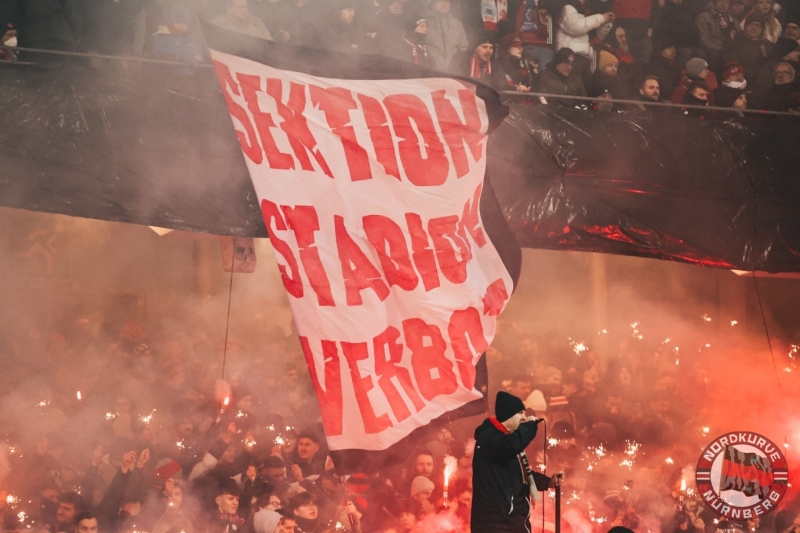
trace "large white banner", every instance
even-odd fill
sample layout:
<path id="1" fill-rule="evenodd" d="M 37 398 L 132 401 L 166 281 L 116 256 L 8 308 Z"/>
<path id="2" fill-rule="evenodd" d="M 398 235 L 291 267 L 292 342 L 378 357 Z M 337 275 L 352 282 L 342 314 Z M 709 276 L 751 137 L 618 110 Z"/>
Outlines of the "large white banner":
<path id="1" fill-rule="evenodd" d="M 330 450 L 384 450 L 433 420 L 482 396 L 475 386 L 475 364 L 495 335 L 496 319 L 512 291 L 512 281 L 483 228 L 478 207 L 485 171 L 488 118 L 484 104 L 470 85 L 448 78 L 365 81 L 323 78 L 273 68 L 247 59 L 212 51 L 214 63 L 263 213 L 317 395 Z"/>

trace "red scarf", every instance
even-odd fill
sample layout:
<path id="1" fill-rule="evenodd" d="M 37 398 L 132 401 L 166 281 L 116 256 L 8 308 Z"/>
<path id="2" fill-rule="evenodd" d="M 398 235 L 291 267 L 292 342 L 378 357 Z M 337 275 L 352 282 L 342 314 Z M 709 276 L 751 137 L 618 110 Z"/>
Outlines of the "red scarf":
<path id="1" fill-rule="evenodd" d="M 491 61 L 484 63 L 482 66 L 473 54 L 471 59 L 470 70 L 470 77 L 474 79 L 479 79 L 491 75 Z"/>
<path id="2" fill-rule="evenodd" d="M 409 39 L 404 38 L 404 42 L 411 47 L 412 53 L 412 59 L 415 64 L 419 64 L 419 51 L 421 51 L 423 56 L 427 58 L 427 53 L 425 45 L 419 45 L 415 44 L 408 40 Z"/>

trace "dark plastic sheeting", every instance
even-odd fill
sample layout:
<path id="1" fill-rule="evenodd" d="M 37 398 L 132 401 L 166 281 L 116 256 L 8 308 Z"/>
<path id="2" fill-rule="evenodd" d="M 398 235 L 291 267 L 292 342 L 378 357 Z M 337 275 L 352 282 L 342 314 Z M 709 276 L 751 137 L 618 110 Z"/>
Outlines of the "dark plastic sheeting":
<path id="1" fill-rule="evenodd" d="M 731 120 L 702 120 L 672 112 L 592 113 L 571 108 L 516 107 L 490 140 L 489 174 L 507 219 L 523 247 L 602 252 L 689 262 L 708 266 L 777 272 L 797 272 L 800 264 L 800 121 L 759 117 Z"/>
<path id="2" fill-rule="evenodd" d="M 704 120 L 668 113 L 610 114 L 540 106 L 516 108 L 489 140 L 489 175 L 503 210 L 522 247 L 603 252 L 684 261 L 712 266 L 780 272 L 800 272 L 800 122 L 761 118 L 734 121 Z M 167 66 L 142 65 L 138 68 L 115 68 L 112 62 L 93 69 L 80 62 L 56 66 L 0 66 L 0 206 L 211 233 L 258 237 L 267 236 L 254 194 L 219 87 L 211 69 L 177 69 Z"/>

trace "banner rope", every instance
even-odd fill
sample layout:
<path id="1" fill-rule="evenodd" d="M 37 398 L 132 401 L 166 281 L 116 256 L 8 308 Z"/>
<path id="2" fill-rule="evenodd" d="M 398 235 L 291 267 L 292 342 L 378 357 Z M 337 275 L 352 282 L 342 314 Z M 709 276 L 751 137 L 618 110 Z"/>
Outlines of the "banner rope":
<path id="1" fill-rule="evenodd" d="M 230 268 L 230 272 L 229 289 L 225 331 L 222 364 L 221 379 L 224 383 L 225 377 L 226 361 L 228 344 L 228 340 L 230 321 L 231 310 L 232 292 L 234 265 L 236 250 L 236 237 L 233 236 L 232 256 Z"/>

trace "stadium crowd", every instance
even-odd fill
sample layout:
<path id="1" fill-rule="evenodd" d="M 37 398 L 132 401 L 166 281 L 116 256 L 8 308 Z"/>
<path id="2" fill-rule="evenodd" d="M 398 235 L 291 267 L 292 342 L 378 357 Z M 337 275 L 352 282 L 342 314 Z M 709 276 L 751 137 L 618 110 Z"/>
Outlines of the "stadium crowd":
<path id="1" fill-rule="evenodd" d="M 540 98 L 527 101 L 578 106 L 607 111 L 622 111 L 627 107 L 603 101 L 617 99 L 705 106 L 714 105 L 739 111 L 746 108 L 775 111 L 796 111 L 800 106 L 797 71 L 800 66 L 800 4 L 795 0 L 612 0 L 108 0 L 5 0 L 0 8 L 0 26 L 4 32 L 2 56 L 13 60 L 21 54 L 14 47 L 153 57 L 191 63 L 206 61 L 200 19 L 258 38 L 346 53 L 377 53 L 483 81 L 498 90 L 593 98 L 586 101 Z M 46 60 L 41 53 L 34 60 Z"/>
<path id="2" fill-rule="evenodd" d="M 66 533 L 268 533 L 343 531 L 392 533 L 469 532 L 473 430 L 482 417 L 461 420 L 431 428 L 430 437 L 414 444 L 405 462 L 338 477 L 328 453 L 313 390 L 295 338 L 275 330 L 266 345 L 250 346 L 233 339 L 227 353 L 226 382 L 220 380 L 220 355 L 200 329 L 151 336 L 136 322 L 125 323 L 116 339 L 102 334 L 94 320 L 82 317 L 62 333 L 44 334 L 38 330 L 5 332 L 0 347 L 0 514 L 3 531 Z M 722 521 L 702 504 L 694 490 L 692 466 L 709 437 L 697 407 L 706 395 L 708 374 L 699 363 L 676 366 L 672 349 L 654 353 L 635 342 L 623 341 L 611 357 L 601 358 L 595 352 L 556 333 L 539 340 L 507 330 L 487 353 L 491 392 L 505 390 L 524 400 L 528 413 L 548 420 L 527 451 L 533 467 L 550 475 L 565 472 L 561 507 L 565 532 L 602 533 L 615 525 L 643 533 L 792 533 L 799 524 L 797 499 L 789 498 L 778 513 L 742 523 Z M 533 529 L 554 531 L 554 493 L 552 489 L 533 510 Z M 448 472 L 447 498 L 444 493 L 445 468 Z"/>

